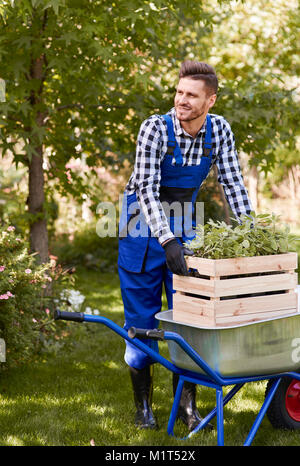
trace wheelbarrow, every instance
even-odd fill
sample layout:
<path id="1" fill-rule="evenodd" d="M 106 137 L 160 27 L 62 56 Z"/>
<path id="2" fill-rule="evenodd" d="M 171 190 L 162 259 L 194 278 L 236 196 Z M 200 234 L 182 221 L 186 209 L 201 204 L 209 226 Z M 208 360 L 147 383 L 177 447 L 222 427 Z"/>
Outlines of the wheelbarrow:
<path id="1" fill-rule="evenodd" d="M 300 430 L 300 314 L 229 328 L 202 328 L 180 323 L 173 320 L 172 311 L 159 312 L 155 317 L 162 322 L 162 329 L 139 329 L 132 327 L 127 331 L 106 317 L 90 315 L 89 314 L 56 310 L 54 315 L 55 320 L 59 319 L 78 322 L 87 322 L 103 324 L 144 352 L 171 372 L 178 374 L 179 379 L 167 427 L 168 434 L 174 437 L 174 427 L 184 382 L 187 381 L 216 390 L 216 407 L 184 438 L 189 438 L 202 429 L 216 416 L 217 420 L 217 445 L 224 446 L 224 425 L 223 408 L 246 383 L 267 380 L 268 382 L 264 401 L 243 445 L 250 446 L 266 413 L 274 426 Z M 171 362 L 143 342 L 143 338 L 168 342 Z M 234 386 L 224 397 L 223 388 L 227 386 Z"/>

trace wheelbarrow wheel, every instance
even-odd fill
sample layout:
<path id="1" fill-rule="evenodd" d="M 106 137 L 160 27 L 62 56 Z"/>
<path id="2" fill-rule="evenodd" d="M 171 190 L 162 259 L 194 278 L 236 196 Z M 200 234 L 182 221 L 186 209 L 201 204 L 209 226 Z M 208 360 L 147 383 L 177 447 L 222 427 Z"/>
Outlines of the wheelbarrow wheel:
<path id="1" fill-rule="evenodd" d="M 271 402 L 267 411 L 267 416 L 273 427 L 281 429 L 289 429 L 291 430 L 300 429 L 300 381 L 296 379 L 292 379 L 289 377 L 283 377 Z M 265 395 L 267 395 L 274 381 L 269 379 L 266 389 Z"/>

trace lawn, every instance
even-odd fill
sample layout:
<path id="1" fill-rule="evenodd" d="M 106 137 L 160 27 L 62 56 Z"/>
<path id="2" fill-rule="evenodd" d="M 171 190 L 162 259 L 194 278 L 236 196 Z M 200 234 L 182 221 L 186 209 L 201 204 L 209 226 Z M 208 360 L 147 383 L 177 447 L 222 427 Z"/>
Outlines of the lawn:
<path id="1" fill-rule="evenodd" d="M 63 345 L 54 347 L 48 351 L 43 353 L 32 363 L 2 372 L 0 380 L 0 446 L 88 446 L 92 444 L 99 446 L 181 446 L 216 445 L 217 441 L 216 429 L 211 432 L 201 432 L 188 440 L 179 440 L 188 433 L 183 425 L 176 423 L 176 438 L 167 436 L 167 425 L 172 403 L 171 380 L 171 373 L 160 365 L 155 365 L 154 410 L 159 422 L 159 429 L 155 431 L 136 430 L 133 421 L 135 411 L 127 367 L 123 360 L 124 342 L 120 337 L 102 325 L 69 323 L 70 332 Z M 101 314 L 122 325 L 123 321 L 121 299 L 118 278 L 115 273 L 103 274 L 78 267 L 77 271 L 76 288 L 86 296 L 86 304 L 92 308 L 98 308 Z M 242 445 L 264 399 L 265 382 L 247 384 L 224 409 L 225 445 Z M 295 446 L 300 444 L 300 432 L 281 431 L 274 429 L 265 417 L 252 445 L 261 446 Z M 198 407 L 202 414 L 208 413 L 215 405 L 215 390 L 204 388 L 198 391 Z M 160 345 L 162 355 L 168 356 L 166 343 Z M 216 420 L 211 421 L 216 427 Z"/>

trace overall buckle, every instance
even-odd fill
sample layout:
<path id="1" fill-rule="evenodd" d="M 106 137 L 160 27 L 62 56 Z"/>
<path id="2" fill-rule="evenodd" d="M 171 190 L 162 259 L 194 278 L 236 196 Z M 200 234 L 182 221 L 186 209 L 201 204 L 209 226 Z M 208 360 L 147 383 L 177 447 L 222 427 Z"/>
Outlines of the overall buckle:
<path id="1" fill-rule="evenodd" d="M 167 146 L 167 154 L 172 155 L 173 155 L 175 147 L 176 147 L 176 141 L 168 141 Z"/>

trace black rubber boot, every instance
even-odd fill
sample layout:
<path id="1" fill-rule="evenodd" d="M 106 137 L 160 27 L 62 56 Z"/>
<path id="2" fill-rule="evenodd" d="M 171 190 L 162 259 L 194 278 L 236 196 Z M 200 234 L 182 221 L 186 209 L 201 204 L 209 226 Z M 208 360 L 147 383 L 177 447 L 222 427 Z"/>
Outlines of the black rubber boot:
<path id="1" fill-rule="evenodd" d="M 196 404 L 196 384 L 191 383 L 185 381 L 183 387 L 182 393 L 178 409 L 177 418 L 181 420 L 185 424 L 186 424 L 190 432 L 194 430 L 203 419 L 200 415 L 197 409 Z M 175 396 L 176 391 L 179 379 L 179 376 L 173 372 L 173 395 Z M 208 423 L 204 429 L 213 429 L 212 424 Z"/>
<path id="2" fill-rule="evenodd" d="M 132 384 L 133 388 L 135 405 L 136 405 L 135 425 L 139 428 L 144 429 L 153 429 L 157 428 L 157 423 L 154 417 L 152 410 L 153 379 L 153 366 L 151 365 L 141 369 L 137 369 L 129 366 Z"/>

